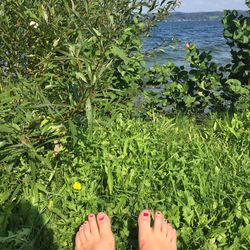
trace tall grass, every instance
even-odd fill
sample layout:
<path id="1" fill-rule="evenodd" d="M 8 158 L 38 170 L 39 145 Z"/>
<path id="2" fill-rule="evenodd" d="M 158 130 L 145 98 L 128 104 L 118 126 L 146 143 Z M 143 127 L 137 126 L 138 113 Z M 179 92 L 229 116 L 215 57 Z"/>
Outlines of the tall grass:
<path id="1" fill-rule="evenodd" d="M 120 112 L 110 118 L 104 117 L 96 118 L 91 131 L 81 130 L 76 131 L 77 140 L 74 146 L 62 141 L 58 155 L 53 157 L 54 144 L 40 152 L 45 162 L 39 162 L 31 157 L 21 157 L 18 166 L 1 164 L 1 219 L 2 225 L 0 238 L 3 249 L 34 249 L 37 245 L 42 249 L 69 249 L 72 245 L 75 230 L 90 212 L 106 211 L 112 219 L 114 232 L 116 236 L 117 249 L 137 249 L 136 221 L 139 211 L 144 208 L 161 210 L 178 231 L 178 249 L 249 249 L 250 241 L 249 213 L 250 209 L 249 192 L 250 188 L 249 173 L 250 157 L 249 152 L 250 132 L 250 112 L 225 118 L 212 117 L 207 119 L 201 124 L 187 117 L 167 118 L 152 114 L 147 122 L 138 118 L 126 120 Z M 80 190 L 73 187 L 75 181 L 81 184 Z M 29 217 L 30 213 L 38 216 L 34 221 Z M 50 235 L 49 240 L 45 240 Z"/>

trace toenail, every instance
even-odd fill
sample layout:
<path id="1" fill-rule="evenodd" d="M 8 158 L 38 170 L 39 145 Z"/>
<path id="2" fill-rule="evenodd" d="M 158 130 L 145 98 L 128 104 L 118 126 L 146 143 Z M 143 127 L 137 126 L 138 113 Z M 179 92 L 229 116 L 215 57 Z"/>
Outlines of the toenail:
<path id="1" fill-rule="evenodd" d="M 100 221 L 104 220 L 105 216 L 106 215 L 102 215 L 98 218 Z"/>
<path id="2" fill-rule="evenodd" d="M 161 215 L 161 212 L 159 211 L 157 211 L 157 215 Z"/>
<path id="3" fill-rule="evenodd" d="M 94 214 L 90 214 L 89 217 L 92 218 L 94 217 Z"/>
<path id="4" fill-rule="evenodd" d="M 149 213 L 148 212 L 144 212 L 143 215 L 144 217 L 148 217 L 149 215 Z"/>
<path id="5" fill-rule="evenodd" d="M 167 223 L 167 219 L 164 219 L 164 223 Z"/>
<path id="6" fill-rule="evenodd" d="M 89 223 L 86 221 L 85 220 L 84 225 L 87 225 Z"/>

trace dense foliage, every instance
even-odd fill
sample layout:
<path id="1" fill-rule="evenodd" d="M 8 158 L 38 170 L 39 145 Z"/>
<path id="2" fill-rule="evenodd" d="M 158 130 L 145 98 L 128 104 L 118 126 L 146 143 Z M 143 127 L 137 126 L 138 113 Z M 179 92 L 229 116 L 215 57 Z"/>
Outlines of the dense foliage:
<path id="1" fill-rule="evenodd" d="M 225 38 L 226 38 L 231 49 L 232 58 L 233 58 L 232 64 L 229 70 L 230 74 L 229 78 L 239 79 L 243 85 L 250 85 L 250 15 L 250 11 L 248 11 L 249 16 L 238 15 L 237 11 L 225 11 L 225 15 L 222 21 L 225 27 L 224 34 Z M 250 9 L 250 1 L 246 0 L 246 4 Z"/>
<path id="2" fill-rule="evenodd" d="M 45 2 L 40 0 L 32 1 L 10 1 L 1 2 L 0 28 L 1 32 L 0 47 L 1 95 L 1 143 L 2 151 L 0 159 L 18 165 L 20 156 L 26 153 L 31 154 L 36 158 L 41 157 L 38 153 L 43 146 L 51 147 L 54 141 L 65 135 L 66 140 L 75 143 L 76 139 L 75 132 L 79 126 L 85 129 L 92 124 L 96 111 L 111 115 L 115 111 L 119 109 L 126 112 L 128 101 L 137 95 L 142 82 L 140 72 L 143 67 L 143 57 L 140 51 L 140 39 L 139 34 L 178 3 L 172 0 L 165 5 L 164 0 L 159 4 L 154 1 L 101 1 L 61 1 L 53 0 Z M 150 14 L 155 8 L 159 8 L 159 13 L 147 16 L 141 14 L 142 5 Z"/>
<path id="3" fill-rule="evenodd" d="M 170 119 L 151 114 L 151 121 L 145 121 L 137 118 L 128 119 L 118 112 L 112 119 L 106 118 L 97 119 L 93 128 L 95 132 L 84 133 L 77 131 L 78 143 L 71 149 L 66 143 L 62 143 L 62 150 L 53 161 L 53 148 L 43 150 L 44 163 L 39 163 L 32 158 L 21 157 L 18 169 L 6 165 L 2 172 L 1 181 L 6 184 L 1 186 L 1 236 L 0 240 L 5 249 L 36 249 L 38 243 L 40 249 L 70 249 L 74 232 L 89 212 L 106 211 L 112 217 L 113 230 L 116 236 L 117 249 L 137 249 L 137 216 L 141 209 L 146 208 L 154 210 L 160 209 L 178 231 L 178 244 L 180 249 L 248 249 L 250 245 L 249 214 L 250 210 L 249 189 L 249 142 L 250 112 L 243 116 L 235 116 L 227 120 L 213 117 L 206 121 L 206 125 L 197 125 L 195 121 L 185 118 Z M 49 166 L 48 161 L 54 166 Z M 44 228 L 44 234 L 40 233 Z"/>
<path id="4" fill-rule="evenodd" d="M 217 249 L 221 248 L 248 249 L 250 245 L 249 211 L 249 163 L 250 122 L 249 107 L 249 42 L 249 17 L 238 16 L 236 12 L 224 12 L 225 36 L 232 47 L 233 60 L 230 65 L 219 66 L 214 63 L 209 52 L 202 52 L 194 45 L 187 49 L 187 59 L 190 64 L 190 70 L 170 64 L 154 67 L 147 71 L 144 66 L 144 58 L 141 52 L 141 35 L 154 25 L 155 21 L 165 16 L 179 1 L 166 1 L 144 0 L 138 1 L 122 0 L 118 1 L 90 0 L 51 0 L 47 1 L 8 0 L 0 2 L 0 223 L 0 249 L 69 249 L 73 245 L 74 232 L 88 213 L 104 210 L 112 217 L 116 239 L 117 249 L 136 249 L 136 216 L 142 208 L 161 209 L 178 231 L 178 244 L 181 249 Z M 148 84 L 162 86 L 162 93 L 155 95 L 146 89 Z M 231 115 L 221 118 L 211 112 L 229 111 Z M 182 112 L 180 117 L 171 118 L 160 115 L 168 113 L 174 114 Z M 202 115 L 192 119 L 183 115 L 188 113 Z M 206 113 L 210 113 L 203 123 L 199 123 Z M 231 111 L 241 110 L 240 115 Z"/>
<path id="5" fill-rule="evenodd" d="M 222 22 L 224 25 L 224 35 L 227 40 L 230 47 L 233 60 L 231 64 L 225 65 L 218 65 L 212 61 L 212 57 L 210 52 L 200 51 L 194 44 L 186 47 L 187 60 L 191 66 L 187 69 L 183 66 L 178 67 L 173 64 L 166 64 L 161 66 L 157 65 L 151 68 L 147 73 L 146 84 L 153 86 L 162 86 L 161 95 L 150 92 L 145 94 L 148 101 L 147 107 L 155 107 L 162 112 L 179 112 L 180 110 L 187 113 L 207 113 L 213 111 L 231 110 L 232 111 L 246 109 L 250 106 L 249 96 L 250 86 L 250 10 L 246 16 L 238 15 L 236 10 L 232 11 L 226 10 Z M 250 2 L 247 0 L 246 3 L 250 9 Z"/>

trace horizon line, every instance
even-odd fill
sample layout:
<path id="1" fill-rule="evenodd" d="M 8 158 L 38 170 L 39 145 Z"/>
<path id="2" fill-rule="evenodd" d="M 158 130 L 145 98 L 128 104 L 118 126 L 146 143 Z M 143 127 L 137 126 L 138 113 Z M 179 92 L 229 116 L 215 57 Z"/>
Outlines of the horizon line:
<path id="1" fill-rule="evenodd" d="M 217 12 L 224 12 L 226 10 L 232 10 L 230 11 L 234 10 L 239 11 L 243 11 L 247 12 L 249 10 L 243 9 L 225 9 L 223 10 L 217 10 L 203 11 L 196 11 L 188 12 L 175 10 L 170 12 L 171 13 L 176 13 L 174 12 L 183 13 L 202 13 Z"/>

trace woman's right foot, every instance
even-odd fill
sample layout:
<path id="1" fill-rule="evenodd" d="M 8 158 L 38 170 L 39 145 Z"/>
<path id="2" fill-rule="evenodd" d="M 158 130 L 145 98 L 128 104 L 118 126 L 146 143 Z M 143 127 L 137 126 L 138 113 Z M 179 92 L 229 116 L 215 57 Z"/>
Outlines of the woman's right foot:
<path id="1" fill-rule="evenodd" d="M 177 239 L 176 232 L 163 216 L 161 212 L 157 211 L 155 214 L 154 223 L 153 227 L 150 226 L 151 218 L 150 212 L 147 210 L 143 210 L 140 214 L 138 218 L 139 232 L 139 249 L 142 250 L 176 250 L 177 248 Z"/>

